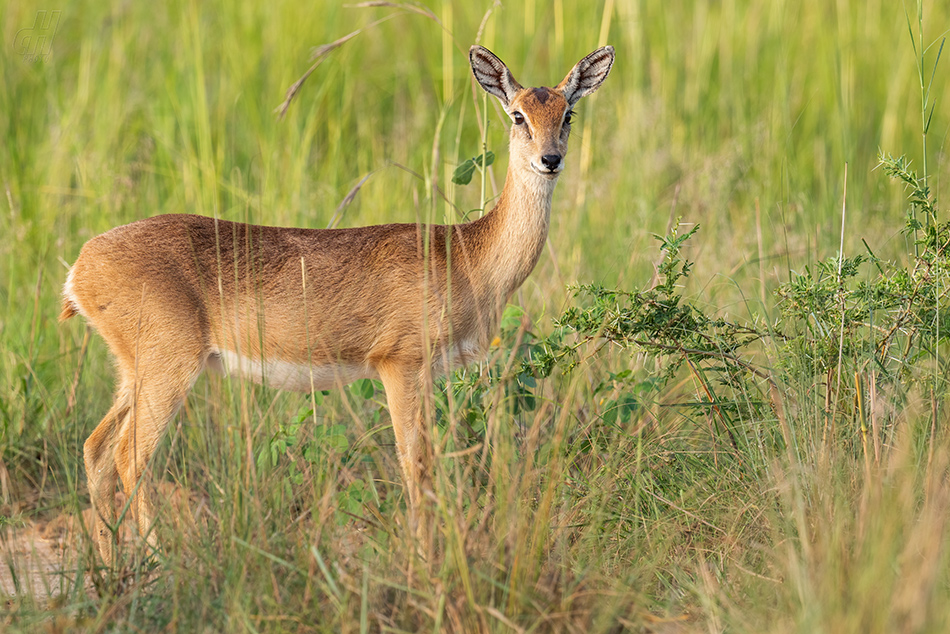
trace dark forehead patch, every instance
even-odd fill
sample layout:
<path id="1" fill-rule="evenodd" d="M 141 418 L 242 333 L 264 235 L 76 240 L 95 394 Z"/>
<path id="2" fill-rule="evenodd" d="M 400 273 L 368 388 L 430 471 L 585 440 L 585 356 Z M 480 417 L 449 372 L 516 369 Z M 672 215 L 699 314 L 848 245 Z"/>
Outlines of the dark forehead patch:
<path id="1" fill-rule="evenodd" d="M 533 93 L 535 97 L 540 104 L 545 104 L 549 97 L 553 96 L 553 91 L 546 87 L 538 87 L 533 89 Z"/>

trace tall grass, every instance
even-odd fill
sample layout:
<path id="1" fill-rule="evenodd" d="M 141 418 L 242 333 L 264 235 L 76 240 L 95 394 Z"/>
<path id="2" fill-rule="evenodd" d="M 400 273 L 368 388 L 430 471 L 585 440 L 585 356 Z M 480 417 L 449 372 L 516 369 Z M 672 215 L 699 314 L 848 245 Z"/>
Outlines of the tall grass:
<path id="1" fill-rule="evenodd" d="M 549 251 L 520 293 L 491 360 L 449 379 L 435 394 L 439 560 L 423 563 L 405 538 L 406 508 L 382 394 L 371 382 L 326 395 L 295 395 L 212 377 L 200 379 L 157 457 L 154 472 L 170 495 L 159 531 L 165 549 L 150 559 L 135 540 L 125 544 L 117 571 L 98 570 L 88 542 L 68 560 L 52 599 L 23 592 L 0 608 L 6 630 L 73 628 L 95 631 L 826 631 L 944 631 L 947 627 L 948 448 L 943 411 L 934 419 L 928 394 L 872 402 L 891 429 L 874 461 L 865 461 L 857 426 L 828 441 L 824 403 L 812 385 L 788 386 L 791 443 L 782 445 L 777 420 L 743 419 L 738 448 L 717 433 L 715 420 L 683 405 L 702 391 L 689 371 L 659 390 L 654 357 L 586 347 L 577 370 L 545 380 L 499 378 L 519 344 L 550 331 L 574 281 L 643 287 L 654 275 L 655 239 L 679 218 L 703 226 L 688 248 L 695 267 L 686 293 L 729 318 L 770 322 L 778 314 L 771 290 L 840 247 L 844 165 L 849 164 L 844 253 L 857 253 L 865 239 L 880 257 L 908 257 L 903 192 L 874 169 L 879 149 L 921 157 L 919 76 L 903 7 L 889 2 L 584 2 L 458 3 L 447 0 L 418 6 L 347 7 L 338 3 L 72 3 L 64 7 L 48 60 L 27 62 L 14 47 L 18 30 L 32 27 L 38 6 L 0 4 L 0 236 L 0 488 L 7 539 L 27 524 L 87 507 L 80 447 L 111 401 L 112 373 L 103 344 L 75 323 L 57 325 L 60 283 L 85 240 L 113 226 L 158 213 L 200 213 L 240 221 L 312 227 L 470 218 L 501 189 L 506 161 L 504 124 L 493 102 L 472 91 L 466 51 L 476 39 L 499 54 L 524 84 L 555 84 L 577 59 L 604 42 L 616 46 L 619 60 L 603 90 L 581 106 L 565 174 L 556 191 Z M 930 129 L 927 173 L 938 200 L 948 166 L 943 151 L 950 86 L 938 72 L 929 97 L 937 106 Z M 366 31 L 331 53 L 304 85 L 283 119 L 272 112 L 307 66 L 310 49 L 360 29 Z M 483 140 L 499 157 L 481 186 L 452 186 L 454 165 L 481 153 Z M 932 42 L 950 20 L 946 5 L 925 4 L 924 45 Z M 367 174 L 351 205 L 339 205 Z"/>

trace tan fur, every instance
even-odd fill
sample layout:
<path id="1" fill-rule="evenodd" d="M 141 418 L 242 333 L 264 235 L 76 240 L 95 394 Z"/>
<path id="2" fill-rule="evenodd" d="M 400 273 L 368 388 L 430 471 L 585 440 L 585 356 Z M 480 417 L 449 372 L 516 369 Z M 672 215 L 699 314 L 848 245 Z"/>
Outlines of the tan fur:
<path id="1" fill-rule="evenodd" d="M 503 191 L 494 209 L 479 220 L 455 226 L 388 225 L 328 230 L 270 227 L 241 224 L 194 215 L 161 215 L 118 227 L 87 242 L 72 268 L 66 283 L 61 320 L 80 312 L 100 333 L 115 358 L 119 380 L 114 404 L 83 446 L 91 501 L 98 514 L 97 541 L 104 562 L 112 561 L 113 541 L 108 525 L 115 523 L 114 492 L 118 477 L 130 494 L 139 487 L 131 509 L 140 531 L 153 545 L 151 492 L 143 476 L 160 438 L 199 374 L 209 367 L 289 389 L 326 389 L 363 377 L 380 379 L 385 387 L 412 518 L 423 549 L 428 535 L 420 512 L 426 490 L 430 489 L 431 446 L 423 421 L 420 391 L 429 369 L 438 375 L 477 359 L 487 348 L 506 301 L 535 267 L 547 236 L 553 190 L 566 153 L 569 128 L 564 116 L 579 98 L 595 90 L 608 75 L 614 56 L 612 47 L 599 49 L 579 62 L 557 88 L 522 89 L 502 62 L 486 49 L 474 46 L 469 54 L 476 79 L 502 103 L 515 122 L 510 131 L 510 162 Z"/>

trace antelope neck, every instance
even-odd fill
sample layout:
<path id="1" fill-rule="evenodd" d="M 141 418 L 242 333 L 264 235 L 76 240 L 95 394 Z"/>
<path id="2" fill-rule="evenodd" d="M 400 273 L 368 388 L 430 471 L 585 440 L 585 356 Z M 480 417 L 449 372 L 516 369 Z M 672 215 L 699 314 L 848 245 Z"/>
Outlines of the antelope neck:
<path id="1" fill-rule="evenodd" d="M 510 165 L 498 204 L 484 217 L 487 246 L 483 263 L 494 282 L 493 287 L 504 296 L 502 302 L 524 281 L 536 265 L 548 235 L 552 198 L 557 178 L 545 178 L 526 169 L 517 169 Z"/>

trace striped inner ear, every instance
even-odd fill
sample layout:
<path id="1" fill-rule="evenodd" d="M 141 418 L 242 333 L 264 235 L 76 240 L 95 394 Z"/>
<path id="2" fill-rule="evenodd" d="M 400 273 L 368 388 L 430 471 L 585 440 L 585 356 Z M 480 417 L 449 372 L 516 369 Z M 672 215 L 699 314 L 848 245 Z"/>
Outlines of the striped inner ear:
<path id="1" fill-rule="evenodd" d="M 479 46 L 473 46 L 470 50 L 470 60 L 473 74 L 480 85 L 489 93 L 501 100 L 506 107 L 522 87 L 514 78 L 504 63 L 486 48 Z"/>
<path id="2" fill-rule="evenodd" d="M 610 72 L 615 58 L 615 53 L 613 47 L 605 46 L 591 53 L 576 64 L 574 68 L 558 86 L 572 107 L 579 99 L 590 94 L 599 88 Z"/>

